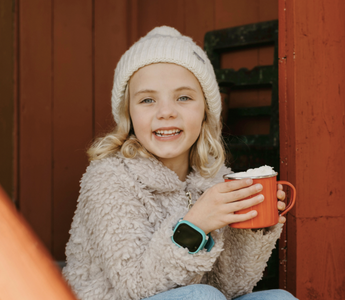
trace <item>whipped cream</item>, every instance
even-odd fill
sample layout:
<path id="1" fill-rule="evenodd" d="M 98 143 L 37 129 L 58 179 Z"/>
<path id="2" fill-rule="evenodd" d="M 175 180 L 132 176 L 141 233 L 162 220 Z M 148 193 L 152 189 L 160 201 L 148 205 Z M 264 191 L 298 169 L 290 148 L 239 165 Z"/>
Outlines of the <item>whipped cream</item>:
<path id="1" fill-rule="evenodd" d="M 272 169 L 274 168 L 266 165 L 258 168 L 250 169 L 249 169 L 245 172 L 241 172 L 229 174 L 228 176 L 234 178 L 244 178 L 262 176 L 276 175 L 276 172 Z"/>

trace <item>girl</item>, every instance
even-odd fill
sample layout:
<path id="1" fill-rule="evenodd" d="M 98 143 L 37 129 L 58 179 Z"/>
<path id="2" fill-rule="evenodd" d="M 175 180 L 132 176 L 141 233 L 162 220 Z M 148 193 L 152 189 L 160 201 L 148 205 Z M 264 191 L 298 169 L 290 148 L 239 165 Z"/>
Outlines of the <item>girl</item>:
<path id="1" fill-rule="evenodd" d="M 262 194 L 246 200 L 240 200 L 261 191 L 262 185 L 253 185 L 250 178 L 224 184 L 222 176 L 232 171 L 224 166 L 224 152 L 221 139 L 221 100 L 213 69 L 207 56 L 190 38 L 183 36 L 175 29 L 165 26 L 154 29 L 136 43 L 124 54 L 116 67 L 112 95 L 112 110 L 117 126 L 114 132 L 96 141 L 88 152 L 91 163 L 82 179 L 80 196 L 70 232 L 71 236 L 66 248 L 67 264 L 62 272 L 79 298 L 83 300 L 100 299 L 199 299 L 296 299 L 287 292 L 278 290 L 249 294 L 261 277 L 267 261 L 282 230 L 282 224 L 256 231 L 230 228 L 227 224 L 244 221 L 256 216 L 256 210 L 246 214 L 233 214 L 238 210 L 252 206 L 264 200 Z M 282 200 L 286 197 L 280 185 L 276 195 Z M 278 200 L 278 209 L 283 210 L 286 205 Z M 284 224 L 285 218 L 281 217 L 279 222 Z"/>

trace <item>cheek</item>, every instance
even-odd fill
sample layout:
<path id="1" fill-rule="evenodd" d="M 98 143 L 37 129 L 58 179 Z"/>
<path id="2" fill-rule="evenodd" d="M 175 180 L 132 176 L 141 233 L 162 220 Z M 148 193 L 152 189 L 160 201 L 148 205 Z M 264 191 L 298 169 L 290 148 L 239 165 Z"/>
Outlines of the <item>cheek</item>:
<path id="1" fill-rule="evenodd" d="M 190 129 L 192 134 L 197 137 L 199 136 L 201 131 L 203 120 L 203 114 L 201 117 L 200 114 L 196 114 L 192 116 L 191 116 L 188 118 L 189 122 L 189 126 L 188 126 Z"/>
<path id="2" fill-rule="evenodd" d="M 136 129 L 136 127 L 139 127 L 141 120 L 139 112 L 134 108 L 133 109 L 130 105 L 129 112 L 129 113 L 134 129 Z"/>
<path id="3" fill-rule="evenodd" d="M 141 142 L 146 136 L 149 132 L 151 133 L 149 121 L 148 123 L 147 118 L 144 118 L 142 113 L 137 112 L 134 110 L 130 110 L 130 115 L 132 122 L 133 129 L 136 136 Z"/>
<path id="4" fill-rule="evenodd" d="M 141 120 L 137 118 L 136 113 L 131 110 L 133 109 L 130 109 L 129 112 L 132 127 L 136 135 L 137 135 L 137 128 L 140 128 L 140 126 L 138 126 L 138 121 L 139 121 Z"/>
<path id="5" fill-rule="evenodd" d="M 134 114 L 132 114 L 130 115 L 132 123 L 134 130 L 136 130 L 139 126 L 140 128 L 139 124 L 140 126 L 140 118 L 139 118 Z"/>

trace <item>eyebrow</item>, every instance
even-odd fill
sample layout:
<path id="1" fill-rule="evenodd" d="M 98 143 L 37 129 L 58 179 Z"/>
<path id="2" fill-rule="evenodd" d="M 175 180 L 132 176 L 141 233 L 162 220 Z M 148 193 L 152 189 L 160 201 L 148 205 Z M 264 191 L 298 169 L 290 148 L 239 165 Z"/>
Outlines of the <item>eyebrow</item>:
<path id="1" fill-rule="evenodd" d="M 183 86 L 181 87 L 176 89 L 175 91 L 187 90 L 191 90 L 192 91 L 197 92 L 194 88 L 187 86 Z"/>
<path id="2" fill-rule="evenodd" d="M 135 96 L 139 94 L 152 93 L 157 93 L 157 91 L 155 90 L 147 89 L 143 89 L 145 90 L 140 90 L 133 95 Z M 176 91 L 189 90 L 196 92 L 197 92 L 194 88 L 187 86 L 184 86 L 180 87 L 174 90 L 176 93 Z"/>
<path id="3" fill-rule="evenodd" d="M 133 95 L 135 96 L 139 94 L 151 93 L 155 93 L 158 91 L 147 89 L 143 90 L 140 90 Z"/>

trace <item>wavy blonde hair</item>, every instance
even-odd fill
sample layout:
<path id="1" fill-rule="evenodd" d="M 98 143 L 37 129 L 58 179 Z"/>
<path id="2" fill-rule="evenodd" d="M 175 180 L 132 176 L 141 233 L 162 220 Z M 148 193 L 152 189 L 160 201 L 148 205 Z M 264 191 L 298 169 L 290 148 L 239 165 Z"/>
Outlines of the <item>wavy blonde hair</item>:
<path id="1" fill-rule="evenodd" d="M 115 154 L 120 151 L 123 156 L 129 158 L 133 158 L 137 155 L 144 157 L 156 157 L 144 148 L 135 136 L 129 112 L 129 89 L 127 84 L 123 101 L 120 102 L 119 122 L 113 131 L 102 137 L 97 138 L 88 150 L 87 153 L 90 161 L 104 158 Z M 202 125 L 200 134 L 196 142 L 192 145 L 189 157 L 189 162 L 190 166 L 195 166 L 202 176 L 207 178 L 215 176 L 223 164 L 225 159 L 224 152 L 224 147 L 221 135 L 222 124 L 215 115 L 210 112 L 206 102 L 205 107 L 205 117 Z"/>

